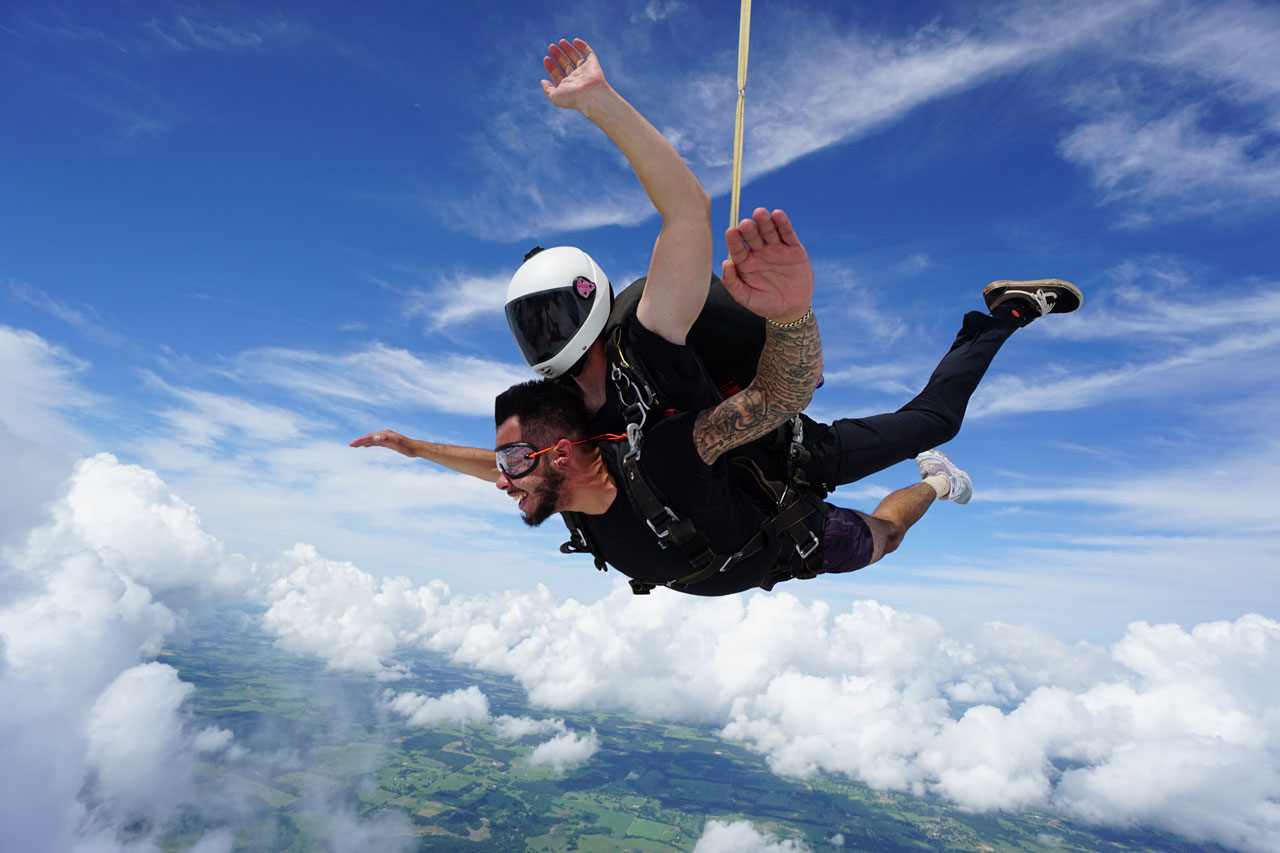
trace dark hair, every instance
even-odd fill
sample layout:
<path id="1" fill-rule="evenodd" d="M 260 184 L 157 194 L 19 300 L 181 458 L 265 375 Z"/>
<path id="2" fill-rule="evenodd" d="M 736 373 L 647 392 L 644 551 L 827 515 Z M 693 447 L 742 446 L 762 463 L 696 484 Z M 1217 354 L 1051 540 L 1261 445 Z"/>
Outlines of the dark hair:
<path id="1" fill-rule="evenodd" d="M 495 428 L 513 417 L 518 417 L 526 440 L 549 444 L 564 438 L 575 440 L 585 438 L 588 415 L 580 395 L 556 380 L 540 379 L 517 384 L 498 395 L 495 401 Z"/>

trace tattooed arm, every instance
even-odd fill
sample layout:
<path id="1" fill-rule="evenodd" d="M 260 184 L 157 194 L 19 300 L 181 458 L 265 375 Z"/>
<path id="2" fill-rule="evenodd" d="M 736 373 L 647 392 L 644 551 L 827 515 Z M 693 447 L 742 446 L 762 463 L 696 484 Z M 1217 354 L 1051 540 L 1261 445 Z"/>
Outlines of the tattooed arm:
<path id="1" fill-rule="evenodd" d="M 756 375 L 748 387 L 713 408 L 700 412 L 695 423 L 693 437 L 700 457 L 709 465 L 726 451 L 768 433 L 805 408 L 822 374 L 822 351 L 816 319 L 810 310 L 798 326 L 784 329 L 770 322 Z"/>
<path id="2" fill-rule="evenodd" d="M 752 217 L 725 232 L 730 258 L 724 262 L 722 280 L 737 301 L 766 320 L 766 339 L 755 377 L 747 388 L 697 416 L 692 437 L 701 459 L 710 464 L 726 451 L 764 435 L 806 407 L 822 374 L 822 352 L 817 323 L 810 307 L 813 291 L 813 271 L 806 253 L 784 211 L 757 208 Z"/>

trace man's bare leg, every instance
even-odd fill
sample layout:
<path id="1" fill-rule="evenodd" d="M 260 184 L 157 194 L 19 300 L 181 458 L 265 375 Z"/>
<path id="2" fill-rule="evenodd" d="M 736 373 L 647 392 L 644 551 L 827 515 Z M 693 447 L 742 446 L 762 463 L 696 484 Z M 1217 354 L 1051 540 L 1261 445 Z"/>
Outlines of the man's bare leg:
<path id="1" fill-rule="evenodd" d="M 886 496 L 872 514 L 859 513 L 867 523 L 873 537 L 873 552 L 869 565 L 876 562 L 899 547 L 907 530 L 919 520 L 938 498 L 936 490 L 925 481 L 912 486 L 895 491 Z"/>
<path id="2" fill-rule="evenodd" d="M 936 500 L 950 500 L 960 504 L 968 503 L 972 495 L 972 483 L 967 473 L 961 470 L 941 451 L 933 449 L 917 455 L 916 461 L 924 480 L 912 486 L 895 491 L 886 496 L 871 515 L 859 513 L 867 523 L 873 535 L 873 552 L 870 565 L 898 548 L 907 530 L 919 520 Z"/>

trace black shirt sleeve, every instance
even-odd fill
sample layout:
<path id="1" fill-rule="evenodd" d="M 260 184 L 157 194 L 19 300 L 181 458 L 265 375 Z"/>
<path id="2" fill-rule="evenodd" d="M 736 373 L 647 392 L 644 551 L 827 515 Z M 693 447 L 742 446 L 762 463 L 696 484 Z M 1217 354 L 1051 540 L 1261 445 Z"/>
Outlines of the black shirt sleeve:
<path id="1" fill-rule="evenodd" d="M 638 319 L 633 306 L 623 321 L 628 344 L 650 379 L 661 398 L 677 411 L 694 411 L 717 404 L 722 399 L 717 387 L 708 374 L 696 352 L 690 346 L 673 344 L 658 334 L 647 329 Z"/>

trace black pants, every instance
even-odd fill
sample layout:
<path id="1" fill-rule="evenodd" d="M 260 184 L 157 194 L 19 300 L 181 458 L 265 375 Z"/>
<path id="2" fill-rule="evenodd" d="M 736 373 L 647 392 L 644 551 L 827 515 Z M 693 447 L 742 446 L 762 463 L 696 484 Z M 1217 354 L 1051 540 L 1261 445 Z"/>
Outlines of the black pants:
<path id="1" fill-rule="evenodd" d="M 896 412 L 863 418 L 840 419 L 828 426 L 804 417 L 805 443 L 813 457 L 805 467 L 812 483 L 824 485 L 828 490 L 866 477 L 950 440 L 958 433 L 970 398 L 1000 347 L 1018 327 L 1014 322 L 975 311 L 966 314 L 961 328 L 949 351 L 937 366 L 922 392 Z"/>

